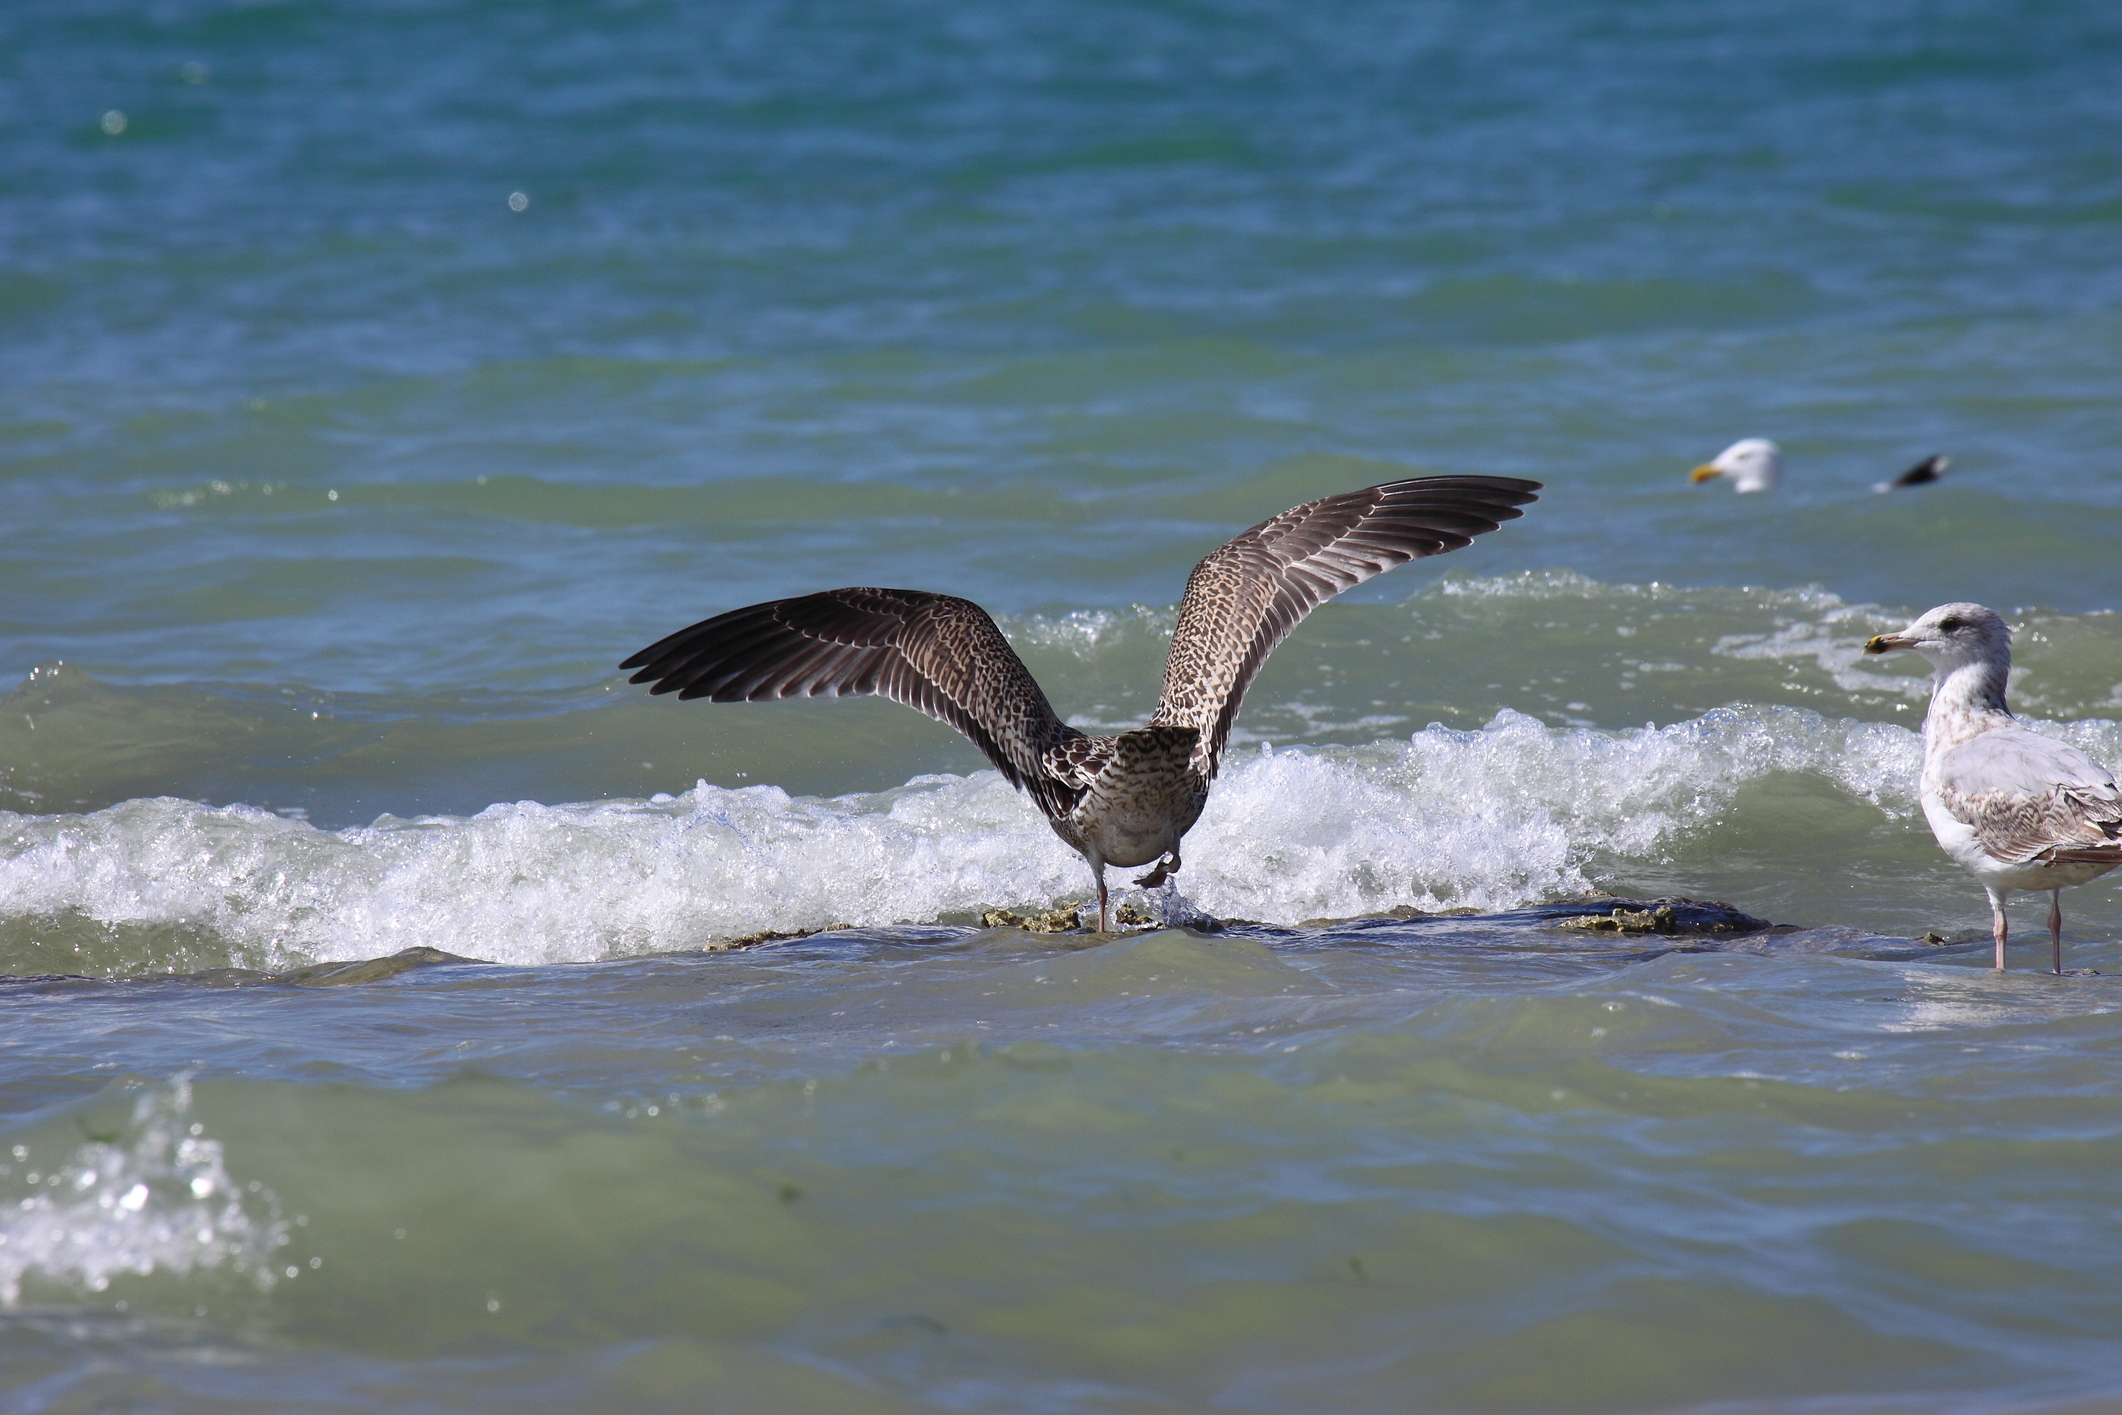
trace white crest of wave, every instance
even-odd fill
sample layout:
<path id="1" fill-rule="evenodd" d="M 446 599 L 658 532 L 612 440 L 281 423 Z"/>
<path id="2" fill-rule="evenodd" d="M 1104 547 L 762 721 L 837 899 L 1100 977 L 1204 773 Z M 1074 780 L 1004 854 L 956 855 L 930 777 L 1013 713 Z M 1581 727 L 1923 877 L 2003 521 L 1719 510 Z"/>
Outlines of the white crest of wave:
<path id="1" fill-rule="evenodd" d="M 1600 581 L 1566 568 L 1530 569 L 1494 576 L 1482 576 L 1463 569 L 1450 570 L 1419 596 L 1433 595 L 1448 599 L 1481 600 L 1552 601 L 1556 600 L 1683 601 L 1715 596 L 1770 609 L 1828 612 L 1849 608 L 1840 597 L 1815 585 L 1794 588 L 1744 587 L 1708 590 L 1665 582 Z"/>
<path id="2" fill-rule="evenodd" d="M 35 1158 L 22 1153 L 12 1167 L 36 1178 L 27 1196 L 0 1208 L 0 1307 L 18 1304 L 26 1275 L 102 1293 L 118 1275 L 161 1272 L 181 1276 L 200 1269 L 225 1268 L 266 1289 L 274 1284 L 271 1255 L 287 1238 L 274 1197 L 261 1188 L 247 1194 L 226 1170 L 222 1145 L 188 1121 L 191 1093 L 188 1079 L 181 1076 L 140 1096 L 126 1134 L 108 1141 L 90 1140 L 49 1172 L 31 1168 Z"/>
<path id="3" fill-rule="evenodd" d="M 1075 610 L 1058 616 L 1034 615 L 1011 617 L 1000 622 L 1011 641 L 1021 647 L 1065 650 L 1086 661 L 1099 651 L 1134 637 L 1153 644 L 1169 640 L 1177 619 L 1176 607 L 1159 609 L 1139 604 L 1125 610 Z"/>
<path id="4" fill-rule="evenodd" d="M 0 817 L 0 916 L 20 919 L 84 914 L 108 927 L 180 925 L 216 935 L 252 966 L 379 956 L 418 944 L 498 962 L 547 963 L 689 948 L 760 931 L 932 921 L 989 907 L 1087 898 L 1088 871 L 998 774 L 924 776 L 886 793 L 795 799 L 776 787 L 699 787 L 682 797 L 576 805 L 498 804 L 471 818 L 383 819 L 369 827 L 326 832 L 249 807 L 216 808 L 167 798 L 133 801 L 88 816 Z M 1619 732 L 1553 728 L 1509 710 L 1477 732 L 1431 726 L 1401 743 L 1236 755 L 1187 841 L 1180 886 L 1191 903 L 1216 915 L 1285 923 L 1407 906 L 1502 908 L 1585 889 L 1592 856 L 1653 859 L 1683 833 L 1712 825 L 1744 782 L 1778 771 L 1815 774 L 1895 815 L 1911 811 L 1920 739 L 1900 726 L 1835 721 L 1790 708 L 1730 708 L 1672 726 Z"/>
<path id="5" fill-rule="evenodd" d="M 1653 859 L 1681 833 L 1711 825 L 1745 782 L 1782 770 L 1817 775 L 1894 815 L 1912 811 L 1921 738 L 1899 726 L 1830 720 L 1788 708 L 1723 709 L 1677 725 L 1620 732 L 1554 728 L 1506 709 L 1482 730 L 1465 732 L 1432 725 L 1403 745 L 1337 752 L 1265 754 L 1228 772 L 1188 840 L 1187 896 L 1212 913 L 1281 922 L 1375 912 L 1398 905 L 1500 909 L 1589 889 L 1583 868 L 1593 854 Z"/>
<path id="6" fill-rule="evenodd" d="M 1891 617 L 1869 606 L 1834 608 L 1816 621 L 1797 621 L 1765 634 L 1723 635 L 1710 649 L 1713 654 L 1738 659 L 1769 660 L 1811 660 L 1828 679 L 1846 692 L 1887 694 L 1927 700 L 1933 684 L 1927 674 L 1896 674 L 1866 671 L 1863 645 L 1873 634 L 1891 627 Z"/>

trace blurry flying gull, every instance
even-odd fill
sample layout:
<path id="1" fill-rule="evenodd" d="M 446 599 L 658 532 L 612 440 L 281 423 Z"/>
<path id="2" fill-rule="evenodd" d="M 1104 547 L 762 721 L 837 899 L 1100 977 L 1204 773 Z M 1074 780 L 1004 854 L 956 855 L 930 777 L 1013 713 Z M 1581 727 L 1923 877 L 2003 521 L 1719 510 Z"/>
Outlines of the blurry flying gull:
<path id="1" fill-rule="evenodd" d="M 1313 609 L 1331 597 L 1408 561 L 1455 550 L 1522 513 L 1542 484 L 1512 477 L 1448 476 L 1399 481 L 1310 501 L 1247 530 L 1199 562 L 1190 575 L 1169 650 L 1160 701 L 1147 726 L 1113 736 L 1090 736 L 1062 722 L 988 614 L 971 601 L 919 590 L 844 588 L 736 609 L 672 634 L 621 663 L 655 693 L 728 702 L 879 694 L 942 721 L 968 737 L 1007 780 L 1030 795 L 1058 836 L 1088 861 L 1097 885 L 1099 932 L 1108 931 L 1106 867 L 1162 863 L 1136 883 L 1153 888 L 1180 869 L 1179 842 L 1201 813 L 1245 691 L 1273 648 Z"/>
<path id="2" fill-rule="evenodd" d="M 1897 489 L 1925 485 L 1940 481 L 1950 464 L 1950 458 L 1942 453 L 1927 458 L 1891 481 L 1876 483 L 1872 489 L 1878 493 L 1887 493 Z"/>
<path id="3" fill-rule="evenodd" d="M 2053 972 L 2062 972 L 2060 889 L 2088 882 L 2122 865 L 2122 795 L 2113 774 L 2078 749 L 2021 727 L 2006 707 L 2005 690 L 2010 664 L 2010 631 L 2000 616 L 1979 604 L 1953 603 L 1931 609 L 1900 631 L 1870 638 L 1865 653 L 1915 650 L 1934 667 L 1934 688 L 1924 727 L 1924 759 L 1919 795 L 1932 831 L 1945 852 L 1983 884 L 1992 906 L 1995 968 L 2005 967 L 2006 899 L 2012 890 L 2049 891 Z"/>
<path id="4" fill-rule="evenodd" d="M 1749 438 L 1733 443 L 1711 461 L 1692 469 L 1690 480 L 1696 484 L 1720 477 L 1730 478 L 1737 493 L 1774 491 L 1781 483 L 1783 465 L 1780 450 L 1774 442 L 1759 438 Z M 1891 481 L 1875 483 L 1872 490 L 1879 493 L 1938 482 L 1950 464 L 1950 457 L 1940 454 L 1927 458 Z"/>
<path id="5" fill-rule="evenodd" d="M 1736 493 L 1770 492 L 1779 485 L 1782 471 L 1781 452 L 1774 442 L 1760 438 L 1747 438 L 1733 443 L 1710 462 L 1694 468 L 1690 475 L 1691 482 L 1698 483 L 1719 477 L 1731 478 Z"/>

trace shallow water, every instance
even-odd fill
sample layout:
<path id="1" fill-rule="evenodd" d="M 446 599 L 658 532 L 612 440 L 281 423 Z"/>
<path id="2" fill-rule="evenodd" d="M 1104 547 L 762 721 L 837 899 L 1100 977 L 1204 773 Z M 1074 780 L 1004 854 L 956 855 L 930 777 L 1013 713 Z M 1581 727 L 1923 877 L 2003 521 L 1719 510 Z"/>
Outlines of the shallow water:
<path id="1" fill-rule="evenodd" d="M 1987 971 L 1982 896 L 1932 844 L 1913 799 L 1926 680 L 1861 641 L 1946 598 L 1988 601 L 2018 626 L 2014 704 L 2040 729 L 2122 762 L 2122 535 L 2119 23 L 2103 7 L 1616 5 L 1236 6 L 158 3 L 31 3 L 0 22 L 0 1386 L 11 1409 L 1529 1410 L 2093 1410 L 2122 1397 L 2113 1172 L 2122 903 L 2108 880 L 2068 895 L 2068 978 L 2049 978 L 2035 905 L 2016 907 L 2014 972 Z M 719 708 L 649 699 L 611 665 L 664 632 L 749 600 L 859 582 L 951 590 L 990 606 L 1065 718 L 1092 729 L 1145 718 L 1187 567 L 1233 532 L 1309 496 L 1427 470 L 1534 476 L 1548 488 L 1521 522 L 1327 605 L 1257 680 L 1174 895 L 1127 896 L 1173 926 L 1112 940 L 980 928 L 982 912 L 1082 900 L 1083 866 L 949 730 L 878 701 Z M 1597 892 L 1718 899 L 1801 932 L 1704 939 L 1586 935 L 1525 906 Z M 1685 471 L 1742 434 L 1778 438 L 1789 477 L 1771 498 L 1688 486 Z M 1955 459 L 1941 486 L 1882 497 L 1870 486 L 1938 450 Z"/>

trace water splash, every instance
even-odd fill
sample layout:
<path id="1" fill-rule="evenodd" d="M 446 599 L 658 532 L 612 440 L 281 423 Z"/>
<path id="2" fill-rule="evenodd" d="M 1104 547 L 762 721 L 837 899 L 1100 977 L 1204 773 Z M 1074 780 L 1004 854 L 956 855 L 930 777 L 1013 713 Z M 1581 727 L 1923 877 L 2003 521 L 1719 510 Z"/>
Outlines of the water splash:
<path id="1" fill-rule="evenodd" d="M 261 1185 L 244 1187 L 229 1175 L 222 1146 L 190 1118 L 192 1093 L 188 1075 L 181 1075 L 140 1095 L 123 1134 L 82 1144 L 63 1163 L 49 1170 L 37 1169 L 26 1145 L 14 1148 L 12 1165 L 28 1192 L 0 1210 L 0 1307 L 17 1305 L 28 1276 L 100 1294 L 120 1275 L 163 1273 L 183 1276 L 202 1269 L 225 1269 L 266 1290 L 275 1284 L 271 1255 L 288 1237 L 276 1197 Z"/>

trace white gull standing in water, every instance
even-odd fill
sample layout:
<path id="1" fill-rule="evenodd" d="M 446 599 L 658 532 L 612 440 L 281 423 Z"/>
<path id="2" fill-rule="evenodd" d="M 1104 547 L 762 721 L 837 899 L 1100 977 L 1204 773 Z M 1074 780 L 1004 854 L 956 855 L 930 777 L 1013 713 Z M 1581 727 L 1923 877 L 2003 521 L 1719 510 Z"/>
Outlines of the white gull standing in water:
<path id="1" fill-rule="evenodd" d="M 2053 972 L 2062 972 L 2060 889 L 2084 884 L 2122 865 L 2122 794 L 2112 773 L 2076 748 L 2022 727 L 2007 709 L 2005 693 L 2010 664 L 2010 630 L 1996 612 L 1971 602 L 1934 607 L 1898 632 L 1874 636 L 1864 647 L 1869 654 L 1911 649 L 1926 658 L 1934 668 L 1934 689 L 1924 725 L 1924 760 L 1919 793 L 1924 812 L 1942 849 L 1985 887 L 1993 910 L 1994 967 L 2005 968 L 2006 899 L 2013 890 L 2049 891 Z"/>
<path id="2" fill-rule="evenodd" d="M 1145 727 L 1111 736 L 1090 736 L 1062 722 L 987 613 L 971 601 L 924 591 L 848 587 L 736 609 L 677 632 L 624 660 L 634 683 L 653 683 L 652 693 L 723 702 L 880 694 L 946 723 L 967 736 L 1007 780 L 1030 795 L 1058 836 L 1085 857 L 1096 879 L 1099 932 L 1108 932 L 1106 867 L 1162 863 L 1136 883 L 1153 888 L 1180 869 L 1179 841 L 1200 815 L 1243 696 L 1272 649 L 1322 602 L 1399 564 L 1457 549 L 1522 513 L 1542 484 L 1508 477 L 1449 476 L 1404 480 L 1309 501 L 1247 530 L 1199 562 L 1189 577 L 1170 647 L 1159 704 Z"/>
<path id="3" fill-rule="evenodd" d="M 1710 462 L 1694 468 L 1690 475 L 1691 482 L 1698 483 L 1719 477 L 1730 478 L 1737 493 L 1767 492 L 1776 489 L 1781 480 L 1782 464 L 1780 450 L 1774 442 L 1760 438 L 1748 438 L 1733 443 Z"/>

